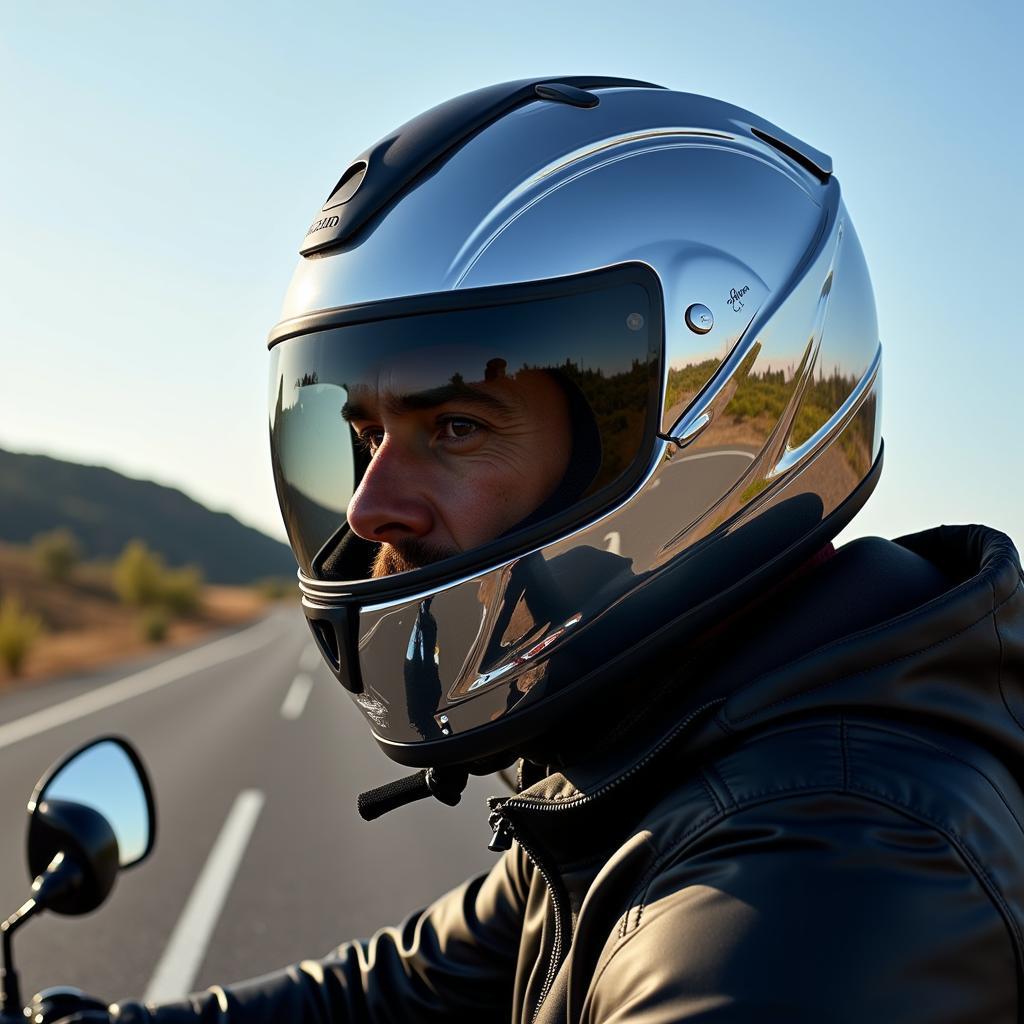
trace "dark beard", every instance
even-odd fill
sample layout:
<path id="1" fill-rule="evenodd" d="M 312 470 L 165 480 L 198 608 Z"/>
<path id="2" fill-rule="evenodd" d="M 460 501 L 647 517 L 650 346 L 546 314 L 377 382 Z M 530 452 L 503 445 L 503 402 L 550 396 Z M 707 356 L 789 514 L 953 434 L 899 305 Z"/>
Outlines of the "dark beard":
<path id="1" fill-rule="evenodd" d="M 412 539 L 393 544 L 382 543 L 374 559 L 371 572 L 372 578 L 378 578 L 419 568 L 455 555 L 457 551 Z"/>

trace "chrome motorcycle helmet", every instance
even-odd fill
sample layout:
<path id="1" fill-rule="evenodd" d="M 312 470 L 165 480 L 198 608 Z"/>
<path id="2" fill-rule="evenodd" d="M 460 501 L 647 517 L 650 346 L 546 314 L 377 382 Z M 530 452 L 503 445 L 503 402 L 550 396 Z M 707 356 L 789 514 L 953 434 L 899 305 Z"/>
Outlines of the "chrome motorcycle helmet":
<path id="1" fill-rule="evenodd" d="M 460 96 L 410 121 L 353 160 L 312 220 L 278 325 L 271 332 L 270 438 L 277 493 L 298 569 L 303 608 L 320 651 L 390 757 L 406 766 L 486 768 L 598 694 L 627 710 L 645 694 L 629 667 L 637 652 L 685 641 L 788 573 L 840 531 L 870 495 L 880 471 L 880 345 L 867 266 L 828 157 L 754 114 L 723 102 L 631 80 L 578 77 L 510 82 Z"/>

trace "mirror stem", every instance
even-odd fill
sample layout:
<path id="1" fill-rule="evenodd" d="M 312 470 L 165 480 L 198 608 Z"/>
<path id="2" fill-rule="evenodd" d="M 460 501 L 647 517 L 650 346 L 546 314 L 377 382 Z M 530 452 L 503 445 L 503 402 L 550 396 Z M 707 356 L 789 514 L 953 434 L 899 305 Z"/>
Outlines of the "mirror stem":
<path id="1" fill-rule="evenodd" d="M 0 925 L 0 932 L 2 939 L 3 965 L 0 969 L 0 1014 L 7 1014 L 20 1017 L 22 1009 L 18 977 L 13 961 L 12 935 L 25 922 L 41 910 L 35 899 L 31 897 L 23 906 Z"/>

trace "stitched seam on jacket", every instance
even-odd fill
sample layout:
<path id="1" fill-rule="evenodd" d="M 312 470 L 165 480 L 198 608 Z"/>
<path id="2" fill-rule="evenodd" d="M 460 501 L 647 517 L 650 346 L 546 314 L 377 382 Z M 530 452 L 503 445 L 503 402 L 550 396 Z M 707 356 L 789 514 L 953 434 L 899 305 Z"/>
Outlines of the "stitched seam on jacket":
<path id="1" fill-rule="evenodd" d="M 876 732 L 892 736 L 930 748 L 963 765 L 985 780 L 1012 818 L 1024 835 L 1024 824 L 1007 800 L 997 783 L 982 769 L 967 759 L 953 752 L 931 739 L 913 734 L 895 730 L 869 722 L 856 723 L 856 727 L 868 731 Z"/>
<path id="2" fill-rule="evenodd" d="M 1014 940 L 1014 954 L 1018 969 L 1018 984 L 1024 969 L 1024 940 L 1013 916 L 995 881 L 972 853 L 961 836 L 952 826 L 933 817 L 926 812 L 896 799 L 891 795 L 862 784 L 852 784 L 850 789 L 891 808 L 898 809 L 907 816 L 929 824 L 940 833 L 968 864 L 992 902 L 997 906 L 1007 928 Z"/>
<path id="3" fill-rule="evenodd" d="M 768 802 L 777 797 L 799 792 L 811 794 L 838 792 L 834 783 L 809 786 L 805 783 L 798 783 L 786 787 L 772 788 L 745 795 L 744 804 L 737 804 L 725 811 L 714 811 L 701 818 L 676 838 L 675 842 L 656 859 L 640 879 L 625 915 L 619 938 L 638 929 L 646 902 L 645 897 L 652 881 L 657 874 L 681 853 L 695 833 L 720 822 L 757 802 Z M 631 929 L 628 925 L 629 913 L 636 909 L 636 919 Z"/>
<path id="4" fill-rule="evenodd" d="M 617 932 L 617 936 L 620 940 L 630 930 L 629 919 L 634 908 L 632 899 L 630 903 L 622 917 Z M 645 844 L 653 853 L 657 861 L 657 849 L 649 838 L 645 838 Z M 651 869 L 642 876 L 641 884 L 641 890 L 646 881 L 649 877 Z"/>
<path id="5" fill-rule="evenodd" d="M 728 816 L 726 812 L 716 810 L 706 814 L 679 836 L 673 846 L 658 857 L 641 878 L 634 892 L 634 898 L 630 901 L 631 905 L 626 913 L 624 926 L 620 931 L 620 939 L 639 927 L 645 903 L 643 897 L 646 893 L 653 879 L 666 863 L 679 852 L 680 846 L 685 846 L 693 835 Z M 629 913 L 636 907 L 636 919 L 631 929 L 628 925 Z"/>
<path id="6" fill-rule="evenodd" d="M 876 798 L 881 802 L 917 815 L 941 831 L 946 831 L 959 838 L 959 834 L 949 825 L 934 820 L 924 812 L 903 804 L 887 793 L 862 785 L 852 784 L 847 780 L 844 790 L 837 789 L 835 782 L 812 785 L 798 783 L 786 786 L 772 787 L 745 794 L 744 801 L 725 812 L 715 812 L 702 818 L 679 836 L 672 846 L 661 854 L 641 878 L 631 902 L 637 909 L 637 920 L 634 929 L 624 929 L 631 931 L 638 927 L 647 891 L 654 877 L 677 856 L 695 833 L 709 825 L 715 824 L 750 807 L 772 802 L 778 798 L 797 793 L 812 795 L 858 793 Z"/>
<path id="7" fill-rule="evenodd" d="M 834 784 L 812 786 L 797 784 L 792 786 L 767 790 L 744 799 L 744 803 L 735 805 L 726 812 L 714 813 L 705 816 L 679 836 L 672 846 L 663 852 L 643 875 L 627 910 L 617 936 L 618 941 L 599 971 L 593 976 L 590 988 L 595 987 L 620 949 L 626 945 L 627 940 L 639 930 L 649 888 L 657 874 L 685 852 L 685 848 L 698 831 L 705 831 L 749 807 L 772 802 L 779 797 L 798 792 L 815 795 L 838 792 Z M 634 908 L 636 912 L 636 919 L 632 927 L 628 926 L 629 917 Z M 649 840 L 647 844 L 654 848 Z"/>
<path id="8" fill-rule="evenodd" d="M 994 880 L 971 852 L 966 842 L 952 826 L 945 822 L 940 822 L 928 813 L 862 783 L 851 786 L 849 790 L 872 795 L 872 798 L 892 808 L 899 808 L 904 814 L 929 823 L 936 829 L 970 866 L 992 902 L 996 904 L 1006 928 L 1010 933 L 1014 956 L 1017 965 L 1018 985 L 1018 999 L 1024 967 L 1024 958 L 1022 937 L 1011 911 Z M 992 780 L 983 771 L 935 743 L 933 747 L 943 754 L 972 768 L 989 783 L 1020 828 L 1019 821 Z M 892 734 L 893 731 L 867 725 L 866 730 Z"/>
<path id="9" fill-rule="evenodd" d="M 1003 673 L 1004 651 L 1003 644 L 999 628 L 997 616 L 993 613 L 993 626 L 995 631 L 999 653 L 997 665 L 997 683 L 1001 698 L 1007 711 L 1019 727 L 1024 728 L 1024 724 L 1012 709 L 1003 685 Z M 1018 582 L 1017 587 L 1013 590 L 1015 595 L 1021 588 L 1023 582 Z M 993 586 L 993 600 L 995 595 Z"/>
<path id="10" fill-rule="evenodd" d="M 735 795 L 714 763 L 708 763 L 705 768 L 709 775 L 715 779 L 727 795 L 729 799 L 729 806 L 735 806 L 737 802 Z"/>
<path id="11" fill-rule="evenodd" d="M 713 788 L 703 772 L 701 770 L 698 774 L 698 778 L 709 800 L 718 812 L 724 809 Z"/>
<path id="12" fill-rule="evenodd" d="M 802 698 L 809 694 L 822 690 L 849 679 L 855 679 L 866 674 L 910 659 L 926 652 L 939 648 L 978 626 L 998 611 L 1016 595 L 1016 589 L 1003 602 L 987 611 L 984 615 L 955 633 L 948 635 L 933 643 L 916 649 L 894 658 L 867 666 L 856 671 L 835 677 L 815 686 L 802 689 L 797 693 L 780 699 L 739 716 L 731 718 L 731 723 L 737 724 L 779 706 Z M 792 668 L 805 660 L 819 655 L 829 647 L 825 647 L 812 652 L 788 664 L 786 668 Z M 763 673 L 738 690 L 734 694 L 745 692 L 768 675 Z"/>

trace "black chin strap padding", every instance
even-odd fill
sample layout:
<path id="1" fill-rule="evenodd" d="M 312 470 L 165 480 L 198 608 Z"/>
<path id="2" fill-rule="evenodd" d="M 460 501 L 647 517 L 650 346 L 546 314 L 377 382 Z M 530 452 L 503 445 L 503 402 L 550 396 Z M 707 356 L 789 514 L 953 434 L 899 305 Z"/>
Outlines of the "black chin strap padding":
<path id="1" fill-rule="evenodd" d="M 432 768 L 422 770 L 411 775 L 358 795 L 357 803 L 358 812 L 365 821 L 373 820 L 404 805 L 432 796 L 451 807 L 458 804 L 468 781 L 468 772 L 463 769 L 440 769 Z"/>

